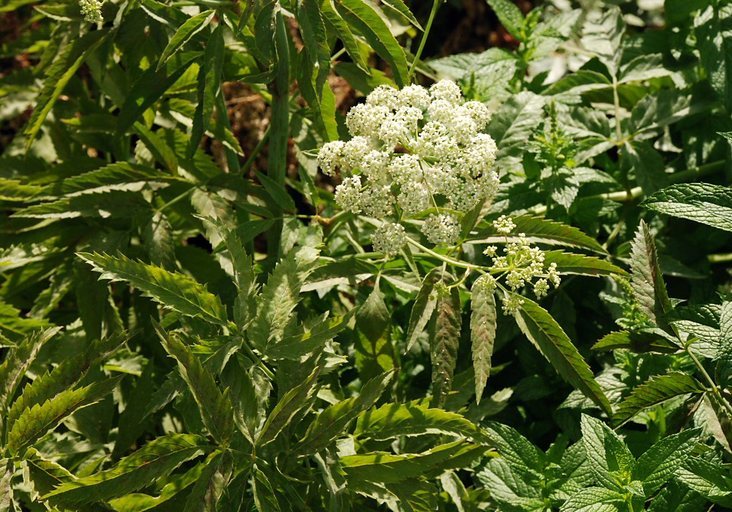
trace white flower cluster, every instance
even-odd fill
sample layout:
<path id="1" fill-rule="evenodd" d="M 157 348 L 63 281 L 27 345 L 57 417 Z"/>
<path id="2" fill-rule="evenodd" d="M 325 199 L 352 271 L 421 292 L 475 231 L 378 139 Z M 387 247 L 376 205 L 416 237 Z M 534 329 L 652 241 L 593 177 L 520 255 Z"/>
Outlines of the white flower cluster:
<path id="1" fill-rule="evenodd" d="M 340 208 L 397 224 L 403 219 L 416 216 L 432 208 L 435 212 L 426 217 L 421 230 L 432 244 L 456 244 L 460 234 L 459 212 L 465 212 L 492 199 L 498 187 L 498 177 L 493 168 L 496 156 L 496 144 L 489 135 L 482 133 L 491 118 L 490 112 L 482 102 L 464 101 L 459 85 L 443 79 L 428 89 L 418 85 L 411 85 L 400 90 L 381 85 L 368 95 L 365 102 L 352 108 L 347 115 L 346 124 L 352 137 L 348 142 L 336 141 L 325 144 L 318 154 L 318 164 L 327 176 L 340 171 L 344 181 L 336 188 L 336 202 Z M 393 254 L 397 238 L 405 236 L 392 227 L 384 227 L 374 234 L 373 243 L 386 253 Z"/>
<path id="2" fill-rule="evenodd" d="M 104 0 L 79 0 L 79 4 L 81 11 L 81 13 L 87 22 L 92 23 L 101 23 L 103 20 L 101 10 Z"/>
<path id="3" fill-rule="evenodd" d="M 492 259 L 491 268 L 505 277 L 505 282 L 509 289 L 514 293 L 506 295 L 503 300 L 503 310 L 505 314 L 513 314 L 519 309 L 523 301 L 517 293 L 527 285 L 532 285 L 534 293 L 538 299 L 547 295 L 550 285 L 558 287 L 561 281 L 556 263 L 545 264 L 545 255 L 539 247 L 532 246 L 523 233 L 518 233 L 518 240 L 507 243 L 504 248 L 503 255 L 498 256 L 496 246 L 488 246 L 483 252 Z M 516 227 L 510 218 L 503 216 L 493 222 L 495 228 L 499 233 L 508 234 Z M 494 277 L 487 275 L 477 279 L 474 286 L 489 287 L 491 291 L 496 289 L 497 284 Z"/>

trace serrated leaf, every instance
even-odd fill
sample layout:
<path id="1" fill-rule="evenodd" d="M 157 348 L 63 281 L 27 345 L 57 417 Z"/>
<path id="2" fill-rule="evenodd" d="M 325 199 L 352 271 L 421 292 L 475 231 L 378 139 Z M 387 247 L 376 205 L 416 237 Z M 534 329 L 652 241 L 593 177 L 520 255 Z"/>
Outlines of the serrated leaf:
<path id="1" fill-rule="evenodd" d="M 457 354 L 460 340 L 462 319 L 459 293 L 456 286 L 446 291 L 438 294 L 430 337 L 430 355 L 432 367 L 432 404 L 442 406 L 452 387 L 453 375 L 457 359 Z"/>
<path id="2" fill-rule="evenodd" d="M 224 445 L 228 444 L 233 428 L 232 405 L 227 394 L 221 392 L 213 377 L 203 366 L 199 360 L 183 342 L 174 334 L 159 333 L 164 348 L 178 362 L 179 372 L 188 386 L 199 409 L 204 425 L 218 443 Z"/>
<path id="3" fill-rule="evenodd" d="M 220 453 L 209 457 L 207 464 L 186 499 L 186 505 L 182 512 L 215 512 L 219 509 L 217 505 L 227 483 L 226 478 L 222 473 L 223 457 Z"/>
<path id="4" fill-rule="evenodd" d="M 487 2 L 494 11 L 504 28 L 513 36 L 520 41 L 524 40 L 523 28 L 524 22 L 524 16 L 518 7 L 510 0 L 487 0 Z"/>
<path id="5" fill-rule="evenodd" d="M 220 459 L 220 452 L 213 452 L 205 462 L 197 464 L 185 473 L 168 477 L 167 482 L 163 485 L 158 494 L 154 496 L 143 493 L 129 493 L 123 496 L 109 501 L 110 506 L 117 512 L 143 512 L 147 510 L 152 510 L 174 499 L 178 494 L 199 483 L 207 477 L 212 468 L 216 468 Z M 192 503 L 191 499 L 187 498 L 187 503 Z"/>
<path id="6" fill-rule="evenodd" d="M 683 468 L 678 470 L 677 477 L 681 482 L 704 497 L 709 500 L 727 507 L 732 506 L 732 477 L 729 472 L 725 467 L 716 462 L 712 462 L 698 457 L 693 457 L 685 461 Z"/>
<path id="7" fill-rule="evenodd" d="M 406 85 L 407 81 L 408 69 L 406 57 L 404 50 L 392 34 L 390 29 L 378 13 L 368 4 L 362 0 L 334 0 L 336 8 L 341 15 L 352 27 L 356 27 L 378 55 L 388 62 L 392 69 L 395 81 L 399 87 Z"/>
<path id="8" fill-rule="evenodd" d="M 104 42 L 108 34 L 105 30 L 90 31 L 80 38 L 75 38 L 71 35 L 64 41 L 57 57 L 47 71 L 47 75 L 40 93 L 35 101 L 35 108 L 25 129 L 26 140 L 26 151 L 30 148 L 43 123 L 55 104 L 62 91 L 89 55 Z"/>
<path id="9" fill-rule="evenodd" d="M 256 443 L 257 446 L 263 446 L 274 440 L 290 423 L 296 414 L 306 407 L 309 407 L 317 387 L 317 378 L 321 370 L 321 366 L 317 366 L 304 381 L 284 394 L 280 400 L 270 413 L 257 436 Z"/>
<path id="10" fill-rule="evenodd" d="M 613 421 L 617 424 L 625 422 L 644 409 L 661 403 L 669 399 L 683 394 L 703 392 L 704 388 L 692 377 L 684 373 L 673 372 L 663 375 L 653 377 L 635 388 L 631 393 L 618 407 L 613 417 Z"/>
<path id="11" fill-rule="evenodd" d="M 376 452 L 358 455 L 344 456 L 340 458 L 341 465 L 347 476 L 348 480 L 372 482 L 393 483 L 421 476 L 431 470 L 438 468 L 442 470 L 454 467 L 455 462 L 464 457 L 471 458 L 479 457 L 487 450 L 483 447 L 466 442 L 461 440 L 440 445 L 423 453 L 394 455 L 386 452 Z"/>
<path id="12" fill-rule="evenodd" d="M 64 418 L 83 407 L 93 404 L 112 392 L 122 378 L 118 377 L 96 382 L 87 386 L 65 390 L 41 404 L 37 404 L 31 408 L 22 412 L 9 431 L 7 439 L 7 450 L 14 455 L 22 455 L 25 448 L 35 442 L 61 422 Z"/>
<path id="13" fill-rule="evenodd" d="M 416 18 L 402 0 L 382 0 L 382 10 L 391 12 L 404 21 L 412 25 L 419 30 L 424 30 Z"/>
<path id="14" fill-rule="evenodd" d="M 622 268 L 618 267 L 607 261 L 591 256 L 580 254 L 568 253 L 561 251 L 544 251 L 546 266 L 555 263 L 559 272 L 565 274 L 573 274 L 591 276 L 616 275 L 624 276 L 627 273 Z"/>
<path id="15" fill-rule="evenodd" d="M 60 196 L 64 195 L 71 197 L 84 194 L 99 194 L 115 190 L 124 191 L 139 191 L 146 182 L 169 180 L 170 176 L 152 168 L 140 165 L 123 162 L 116 162 L 85 173 L 65 178 L 45 188 L 44 193 Z"/>
<path id="16" fill-rule="evenodd" d="M 494 293 L 479 287 L 479 289 L 473 289 L 471 299 L 471 313 L 470 324 L 472 361 L 475 377 L 475 385 L 476 403 L 479 404 L 491 369 L 491 361 L 496 333 L 497 322 L 496 305 Z"/>
<path id="17" fill-rule="evenodd" d="M 299 296 L 303 281 L 309 273 L 310 265 L 299 265 L 295 254 L 292 250 L 288 255 L 278 262 L 274 270 L 268 279 L 257 299 L 258 306 L 256 315 L 249 330 L 249 336 L 253 344 L 262 351 L 266 351 L 270 343 L 276 344 L 281 341 L 286 327 L 292 317 L 299 300 Z"/>
<path id="18" fill-rule="evenodd" d="M 61 328 L 53 328 L 42 331 L 37 331 L 29 335 L 6 355 L 5 359 L 0 367 L 0 433 L 7 432 L 7 412 L 11 402 L 27 371 L 36 358 L 42 347 L 59 332 Z"/>
<path id="19" fill-rule="evenodd" d="M 418 293 L 411 311 L 406 337 L 406 351 L 409 351 L 419 336 L 424 330 L 428 324 L 437 303 L 436 299 L 433 295 L 434 286 L 439 279 L 441 269 L 435 268 L 428 273 L 423 280 L 421 287 Z"/>
<path id="20" fill-rule="evenodd" d="M 391 403 L 364 412 L 359 415 L 354 433 L 355 437 L 379 440 L 385 440 L 395 438 L 399 436 L 414 436 L 432 434 L 443 434 L 463 437 L 474 441 L 487 443 L 488 439 L 474 423 L 457 413 L 435 408 L 430 408 L 415 403 L 401 404 Z"/>
<path id="21" fill-rule="evenodd" d="M 616 433 L 599 420 L 590 416 L 583 414 L 581 420 L 582 440 L 590 467 L 598 482 L 608 489 L 623 491 L 622 483 L 626 475 L 630 475 L 635 465 L 635 461 L 631 453 Z"/>
<path id="22" fill-rule="evenodd" d="M 505 460 L 511 468 L 521 474 L 536 472 L 542 473 L 546 464 L 546 455 L 517 431 L 511 427 L 497 422 L 491 422 L 487 425 L 486 432 L 486 436 L 497 450 L 501 458 Z"/>
<path id="23" fill-rule="evenodd" d="M 54 201 L 42 203 L 19 210 L 12 215 L 16 218 L 61 219 L 70 219 L 83 217 L 104 219 L 113 218 L 131 218 L 150 210 L 150 204 L 144 199 L 140 193 L 126 190 L 112 190 L 64 197 Z"/>
<path id="24" fill-rule="evenodd" d="M 369 69 L 367 61 L 363 54 L 359 45 L 349 25 L 336 10 L 331 0 L 321 0 L 321 10 L 324 19 L 333 29 L 342 43 L 347 52 L 359 70 L 367 73 Z"/>
<path id="25" fill-rule="evenodd" d="M 183 463 L 197 457 L 209 448 L 205 438 L 190 434 L 170 434 L 154 439 L 132 454 L 122 459 L 111 469 L 103 471 L 62 484 L 42 498 L 47 499 L 53 498 L 57 503 L 71 504 L 90 503 L 124 495 L 150 485 L 153 480 L 168 475 Z"/>
<path id="26" fill-rule="evenodd" d="M 646 496 L 650 496 L 673 477 L 677 471 L 691 454 L 697 443 L 701 429 L 690 429 L 665 437 L 652 446 L 638 458 L 633 473 L 633 479 L 642 481 Z"/>
<path id="27" fill-rule="evenodd" d="M 7 428 L 11 429 L 23 412 L 38 404 L 42 404 L 67 389 L 71 388 L 84 376 L 91 365 L 98 361 L 123 342 L 124 338 L 119 336 L 108 339 L 94 342 L 81 353 L 66 359 L 50 371 L 38 376 L 29 384 L 25 386 L 22 392 L 12 404 L 7 413 Z"/>
<path id="28" fill-rule="evenodd" d="M 650 330 L 642 330 L 633 332 L 623 331 L 618 331 L 609 333 L 599 340 L 592 348 L 594 350 L 613 350 L 621 348 L 627 349 L 638 353 L 649 352 L 674 353 L 680 349 L 664 337 Z"/>
<path id="29" fill-rule="evenodd" d="M 125 281 L 166 307 L 188 316 L 199 317 L 209 322 L 224 326 L 228 325 L 226 311 L 219 298 L 207 291 L 205 287 L 190 277 L 176 272 L 171 272 L 156 266 L 132 260 L 123 255 L 113 256 L 103 253 L 78 253 L 79 257 L 92 266 L 95 271 L 101 274 L 100 279 L 115 281 Z"/>
<path id="30" fill-rule="evenodd" d="M 644 200 L 641 205 L 658 212 L 708 225 L 725 231 L 732 232 L 732 188 L 724 186 L 704 183 L 675 184 L 657 192 Z"/>
<path id="31" fill-rule="evenodd" d="M 373 406 L 393 377 L 394 372 L 387 372 L 372 379 L 365 384 L 358 396 L 337 402 L 320 412 L 310 425 L 305 435 L 296 448 L 296 453 L 307 454 L 317 452 L 326 447 L 335 439 L 344 433 L 344 430 L 352 420 L 356 418 L 361 412 Z"/>
<path id="32" fill-rule="evenodd" d="M 512 96 L 496 111 L 491 120 L 487 131 L 494 139 L 499 149 L 497 165 L 500 169 L 504 166 L 510 167 L 521 162 L 525 149 L 526 141 L 530 139 L 537 125 L 542 121 L 545 98 L 527 91 L 523 91 Z"/>
<path id="33" fill-rule="evenodd" d="M 607 253 L 594 238 L 588 236 L 576 228 L 556 221 L 524 215 L 511 218 L 516 226 L 512 234 L 501 234 L 491 225 L 478 231 L 477 239 L 469 243 L 489 244 L 510 242 L 518 240 L 517 233 L 522 233 L 527 241 L 535 243 L 573 247 L 590 250 L 599 253 Z"/>
<path id="34" fill-rule="evenodd" d="M 634 239 L 631 245 L 631 267 L 632 271 L 631 284 L 638 303 L 644 313 L 658 325 L 663 328 L 666 324 L 665 318 L 672 308 L 658 263 L 655 242 L 645 222 L 641 220 Z"/>
<path id="35" fill-rule="evenodd" d="M 561 507 L 561 512 L 618 512 L 625 501 L 624 495 L 616 491 L 601 487 L 590 487 L 582 490 L 571 496 Z"/>
<path id="36" fill-rule="evenodd" d="M 515 316 L 518 326 L 527 337 L 547 359 L 562 377 L 594 402 L 607 414 L 612 414 L 612 409 L 607 398 L 596 381 L 590 368 L 561 327 L 548 312 L 536 303 L 527 298 L 522 297 L 520 309 L 516 312 Z"/>
<path id="37" fill-rule="evenodd" d="M 43 187 L 37 185 L 24 183 L 18 180 L 2 178 L 0 178 L 0 201 L 27 202 L 39 195 L 43 191 Z"/>
<path id="38" fill-rule="evenodd" d="M 207 10 L 190 18 L 178 27 L 163 51 L 158 62 L 156 70 L 159 70 L 166 63 L 168 59 L 178 51 L 194 36 L 206 27 L 213 18 L 215 14 L 215 10 Z"/>

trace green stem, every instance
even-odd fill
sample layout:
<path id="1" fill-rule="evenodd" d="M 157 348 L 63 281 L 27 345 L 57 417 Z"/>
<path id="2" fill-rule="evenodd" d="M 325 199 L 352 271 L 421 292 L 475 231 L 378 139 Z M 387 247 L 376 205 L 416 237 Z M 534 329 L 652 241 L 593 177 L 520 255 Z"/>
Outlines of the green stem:
<path id="1" fill-rule="evenodd" d="M 695 355 L 691 351 L 688 345 L 685 344 L 685 350 L 710 387 L 715 399 L 719 402 L 721 406 L 725 408 L 728 414 L 732 417 L 732 407 L 723 397 L 718 387 L 704 367 Z"/>
<path id="2" fill-rule="evenodd" d="M 429 17 L 419 44 L 418 49 L 413 59 L 408 74 L 407 82 L 411 82 L 416 65 L 420 59 L 425 46 L 430 31 L 440 5 L 443 0 L 433 0 L 432 8 Z"/>
<path id="3" fill-rule="evenodd" d="M 407 238 L 408 242 L 423 252 L 436 258 L 443 262 L 451 265 L 457 267 L 472 270 L 484 270 L 489 268 L 483 266 L 471 264 L 463 261 L 454 259 L 440 254 L 424 246 L 418 242 L 408 237 Z"/>

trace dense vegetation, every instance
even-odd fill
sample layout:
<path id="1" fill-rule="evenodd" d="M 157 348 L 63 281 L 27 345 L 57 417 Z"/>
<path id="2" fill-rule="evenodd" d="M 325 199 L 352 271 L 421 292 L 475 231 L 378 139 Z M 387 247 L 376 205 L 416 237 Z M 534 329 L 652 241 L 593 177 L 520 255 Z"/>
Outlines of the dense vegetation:
<path id="1" fill-rule="evenodd" d="M 694 512 L 732 508 L 732 13 L 729 0 L 526 1 L 275 0 L 3 0 L 0 17 L 0 511 L 435 511 Z"/>

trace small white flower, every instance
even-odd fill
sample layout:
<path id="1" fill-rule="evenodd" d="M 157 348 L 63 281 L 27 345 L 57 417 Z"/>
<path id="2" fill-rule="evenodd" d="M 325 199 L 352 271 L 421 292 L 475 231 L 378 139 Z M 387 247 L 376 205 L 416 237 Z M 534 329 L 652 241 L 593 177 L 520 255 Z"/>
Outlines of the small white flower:
<path id="1" fill-rule="evenodd" d="M 390 109 L 384 106 L 364 104 L 358 104 L 351 108 L 346 117 L 346 125 L 352 136 L 364 136 L 369 137 L 376 136 L 381 125 L 390 115 Z"/>
<path id="2" fill-rule="evenodd" d="M 368 216 L 381 219 L 392 214 L 394 198 L 391 192 L 389 184 L 382 186 L 372 186 L 363 190 L 360 201 L 360 206 L 364 213 Z"/>
<path id="3" fill-rule="evenodd" d="M 335 188 L 335 198 L 336 204 L 342 209 L 353 213 L 357 213 L 361 212 L 362 188 L 361 180 L 359 176 L 353 176 L 344 179 L 342 183 Z"/>
<path id="4" fill-rule="evenodd" d="M 318 164 L 324 174 L 331 176 L 335 173 L 337 167 L 341 166 L 342 154 L 345 143 L 342 141 L 332 141 L 323 145 L 318 154 Z"/>
<path id="5" fill-rule="evenodd" d="M 347 171 L 351 171 L 355 169 L 360 169 L 363 162 L 366 157 L 373 149 L 370 139 L 364 136 L 356 136 L 344 144 L 341 155 L 342 153 L 341 165 L 346 168 Z"/>
<path id="6" fill-rule="evenodd" d="M 486 105 L 477 101 L 469 101 L 463 104 L 463 109 L 465 109 L 476 124 L 479 131 L 485 129 L 490 121 L 492 114 Z"/>
<path id="7" fill-rule="evenodd" d="M 428 107 L 427 112 L 430 121 L 437 122 L 445 126 L 448 126 L 452 118 L 455 114 L 455 105 L 447 100 L 437 99 L 432 102 Z"/>
<path id="8" fill-rule="evenodd" d="M 497 283 L 495 278 L 489 274 L 483 274 L 475 281 L 471 290 L 474 293 L 481 293 L 490 294 L 494 292 L 497 286 Z"/>
<path id="9" fill-rule="evenodd" d="M 421 170 L 421 160 L 417 155 L 409 154 L 400 154 L 391 160 L 388 168 L 388 172 L 392 179 L 396 184 L 401 185 L 410 182 L 421 180 L 422 171 Z"/>
<path id="10" fill-rule="evenodd" d="M 486 173 L 492 169 L 496 159 L 497 151 L 497 147 L 495 141 L 490 135 L 484 134 L 477 134 L 470 139 L 469 143 L 465 149 L 463 163 L 463 167 L 467 169 L 473 177 L 478 177 Z"/>
<path id="11" fill-rule="evenodd" d="M 410 181 L 403 184 L 397 197 L 397 203 L 404 213 L 409 216 L 416 214 L 426 209 L 430 206 L 430 191 L 424 183 L 419 181 Z"/>
<path id="12" fill-rule="evenodd" d="M 398 92 L 398 101 L 401 106 L 413 107 L 424 111 L 430 105 L 430 96 L 428 92 L 424 87 L 417 85 L 409 85 Z"/>
<path id="13" fill-rule="evenodd" d="M 383 253 L 386 257 L 391 257 L 399 253 L 406 241 L 406 233 L 404 228 L 401 224 L 385 222 L 378 227 L 372 236 L 372 243 L 374 251 Z"/>
<path id="14" fill-rule="evenodd" d="M 500 233 L 507 234 L 511 233 L 516 226 L 512 219 L 504 215 L 503 215 L 496 219 L 493 223 L 494 228 Z"/>
<path id="15" fill-rule="evenodd" d="M 448 80 L 441 80 L 431 86 L 429 92 L 433 100 L 444 100 L 454 105 L 459 105 L 463 103 L 462 93 L 459 86 L 455 82 Z"/>
<path id="16" fill-rule="evenodd" d="M 398 91 L 393 87 L 386 85 L 380 85 L 368 94 L 366 101 L 367 105 L 382 106 L 392 110 L 397 108 L 399 103 L 398 98 Z"/>
<path id="17" fill-rule="evenodd" d="M 512 315 L 518 312 L 521 307 L 524 303 L 524 299 L 520 296 L 516 294 L 511 294 L 505 297 L 504 297 L 502 305 L 503 313 L 507 315 Z"/>
<path id="18" fill-rule="evenodd" d="M 386 184 L 389 178 L 388 169 L 390 157 L 390 153 L 384 151 L 372 150 L 364 156 L 361 162 L 360 169 L 364 176 L 367 177 L 370 184 Z"/>
<path id="19" fill-rule="evenodd" d="M 449 214 L 439 214 L 437 215 L 430 215 L 423 224 L 422 231 L 430 242 L 434 244 L 440 244 L 453 245 L 458 239 L 460 232 L 460 226 L 456 218 Z"/>
<path id="20" fill-rule="evenodd" d="M 546 278 L 541 278 L 536 281 L 533 288 L 535 296 L 538 298 L 541 298 L 547 295 L 549 288 L 549 284 Z"/>

